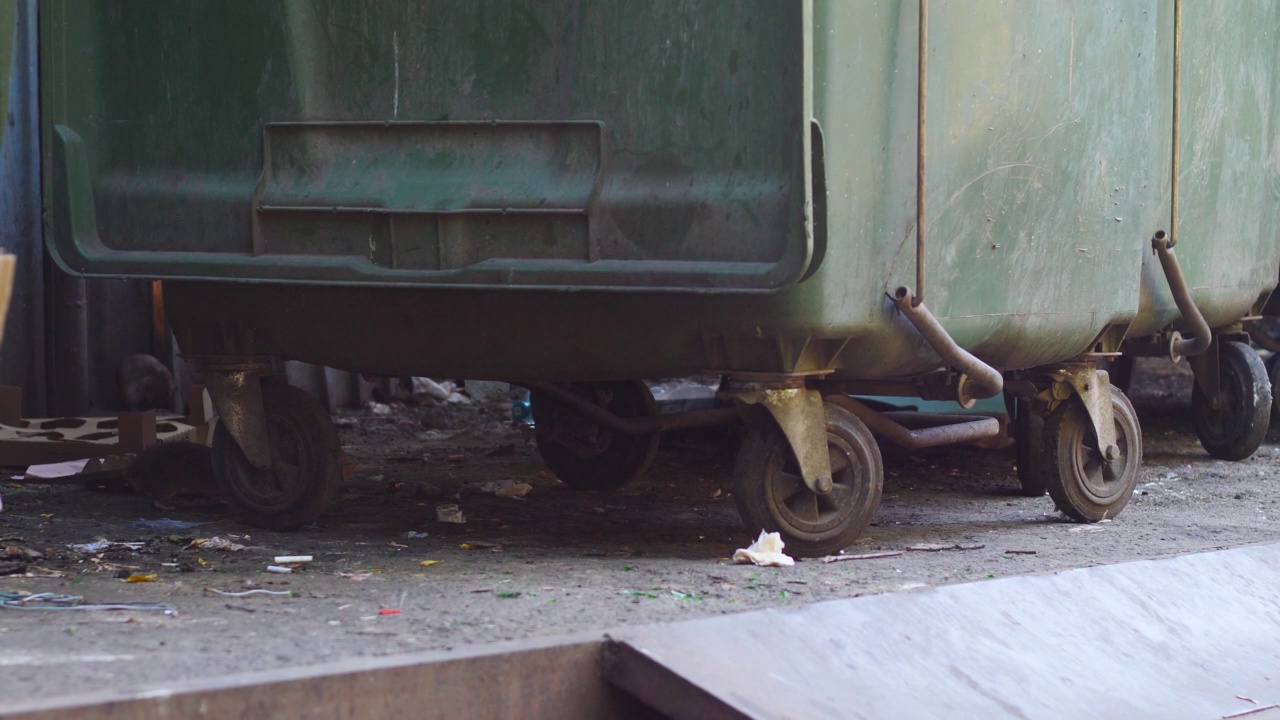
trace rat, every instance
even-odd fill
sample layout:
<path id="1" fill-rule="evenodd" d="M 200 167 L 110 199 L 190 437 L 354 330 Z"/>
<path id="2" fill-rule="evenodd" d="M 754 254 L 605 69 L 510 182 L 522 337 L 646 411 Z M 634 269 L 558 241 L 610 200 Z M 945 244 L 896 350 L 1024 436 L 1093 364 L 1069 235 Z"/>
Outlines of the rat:
<path id="1" fill-rule="evenodd" d="M 136 492 L 150 500 L 156 509 L 171 510 L 162 502 L 181 495 L 196 495 L 222 501 L 214 476 L 211 449 L 203 445 L 191 442 L 171 442 L 152 446 L 140 454 L 126 471 L 126 478 Z"/>
<path id="2" fill-rule="evenodd" d="M 135 354 L 124 359 L 118 369 L 117 381 L 125 409 L 131 411 L 143 411 L 157 409 L 171 409 L 176 386 L 172 375 L 168 368 L 153 356 L 146 354 Z"/>

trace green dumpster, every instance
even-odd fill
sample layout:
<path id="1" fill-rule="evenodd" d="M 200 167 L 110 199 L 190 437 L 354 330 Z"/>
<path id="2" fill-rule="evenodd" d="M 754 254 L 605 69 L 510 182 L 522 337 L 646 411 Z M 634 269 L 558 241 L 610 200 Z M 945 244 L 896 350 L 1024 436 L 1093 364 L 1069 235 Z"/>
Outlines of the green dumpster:
<path id="1" fill-rule="evenodd" d="M 1006 391 L 1045 423 L 1037 467 L 1059 508 L 1081 521 L 1113 517 L 1130 499 L 1141 461 L 1141 436 L 1130 404 L 1096 367 L 1138 336 L 1166 335 L 1181 318 L 1146 258 L 1156 230 L 1170 231 L 1175 2 L 1110 4 L 658 0 L 654 2 L 478 0 L 414 3 L 45 0 L 41 20 L 48 240 L 56 261 L 75 274 L 164 279 L 166 309 L 183 352 L 197 364 L 222 418 L 214 447 L 217 475 L 230 502 L 248 521 L 282 529 L 313 522 L 337 492 L 337 436 L 314 402 L 270 380 L 273 359 L 297 359 L 372 374 L 504 379 L 531 387 L 539 450 L 560 479 L 580 490 L 611 490 L 644 471 L 663 431 L 742 419 L 750 425 L 735 470 L 735 496 L 748 528 L 779 530 L 796 555 L 822 555 L 847 546 L 874 517 L 883 477 L 875 436 L 913 448 L 976 439 L 1001 431 L 995 419 L 881 412 L 849 396 L 878 393 L 970 402 Z M 1221 190 L 1249 186 L 1248 193 L 1214 209 L 1224 221 L 1190 219 L 1192 200 L 1183 200 L 1183 257 L 1214 257 L 1187 270 L 1196 300 L 1215 321 L 1234 323 L 1277 281 L 1276 213 L 1265 201 L 1275 178 L 1269 163 L 1235 166 L 1275 142 L 1270 86 L 1258 81 L 1248 120 L 1183 113 L 1181 136 Z M 1275 52 L 1246 56 L 1273 32 L 1274 2 L 1213 11 L 1243 20 L 1230 37 L 1196 32 L 1205 80 L 1184 75 L 1183 104 L 1222 92 L 1214 78 L 1270 78 Z M 715 373 L 732 408 L 660 416 L 639 379 Z M 1249 259 L 1246 271 L 1222 270 L 1206 236 Z M 1252 217 L 1254 235 L 1217 237 L 1244 213 Z"/>

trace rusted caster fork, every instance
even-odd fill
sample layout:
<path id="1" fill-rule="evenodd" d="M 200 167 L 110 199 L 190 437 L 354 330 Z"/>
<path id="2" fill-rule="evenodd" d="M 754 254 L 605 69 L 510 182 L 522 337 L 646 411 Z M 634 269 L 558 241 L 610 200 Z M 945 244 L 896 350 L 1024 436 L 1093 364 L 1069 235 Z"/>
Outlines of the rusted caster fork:
<path id="1" fill-rule="evenodd" d="M 1061 368 L 1051 374 L 1053 384 L 1051 389 L 1052 405 L 1069 400 L 1074 393 L 1081 399 L 1096 433 L 1100 453 L 1107 462 L 1113 463 L 1121 459 L 1121 453 L 1117 441 L 1110 380 L 1108 372 L 1089 366 Z"/>
<path id="2" fill-rule="evenodd" d="M 199 377 L 204 381 L 220 418 L 211 443 L 214 480 L 233 513 L 248 524 L 280 531 L 296 529 L 314 523 L 334 499 L 343 477 L 343 456 L 339 438 L 328 412 L 316 399 L 303 390 L 289 386 L 282 375 L 275 373 L 271 358 L 258 356 L 236 357 L 206 356 L 192 359 Z"/>
<path id="3" fill-rule="evenodd" d="M 778 379 L 760 380 L 727 379 L 719 394 L 747 406 L 757 405 L 766 409 L 776 422 L 794 453 L 802 480 L 809 490 L 819 495 L 827 495 L 833 488 L 832 469 L 828 447 L 823 397 L 819 391 L 806 388 L 802 377 L 783 377 Z"/>
<path id="4" fill-rule="evenodd" d="M 196 373 L 208 390 L 219 420 L 242 450 L 246 459 L 254 468 L 267 469 L 273 464 L 262 393 L 262 379 L 275 373 L 270 357 L 216 358 L 194 358 Z"/>

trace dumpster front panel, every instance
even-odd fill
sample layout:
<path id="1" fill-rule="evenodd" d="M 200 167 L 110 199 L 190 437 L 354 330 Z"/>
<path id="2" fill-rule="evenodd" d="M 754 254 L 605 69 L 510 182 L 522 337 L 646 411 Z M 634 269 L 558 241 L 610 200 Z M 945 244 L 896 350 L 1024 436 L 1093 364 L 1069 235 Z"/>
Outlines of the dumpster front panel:
<path id="1" fill-rule="evenodd" d="M 1249 313 L 1252 306 L 1275 286 L 1280 272 L 1280 91 L 1275 87 L 1280 74 L 1280 3 L 1270 0 L 1243 3 L 1182 2 L 1181 140 L 1179 214 L 1176 252 L 1196 304 L 1212 328 L 1228 324 Z M 1143 276 L 1140 319 L 1130 333 L 1134 335 L 1152 333 L 1180 317 L 1156 257 L 1147 252 Z M 1166 196 L 1162 204 L 1163 229 L 1168 230 L 1170 204 Z"/>
<path id="2" fill-rule="evenodd" d="M 51 0 L 43 4 L 44 92 L 49 204 L 68 220 L 53 223 L 52 248 L 60 263 L 81 274 L 389 285 L 646 287 L 700 290 L 772 290 L 794 282 L 807 268 L 811 253 L 807 206 L 809 114 L 806 104 L 807 2 L 664 0 L 660 2 L 458 0 L 454 2 L 135 1 Z"/>

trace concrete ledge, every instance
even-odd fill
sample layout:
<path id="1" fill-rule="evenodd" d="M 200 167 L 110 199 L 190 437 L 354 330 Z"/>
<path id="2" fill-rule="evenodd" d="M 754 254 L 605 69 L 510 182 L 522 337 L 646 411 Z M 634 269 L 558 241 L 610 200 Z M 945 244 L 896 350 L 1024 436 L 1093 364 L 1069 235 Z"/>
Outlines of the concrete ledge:
<path id="1" fill-rule="evenodd" d="M 7 720 L 148 720 L 197 718 L 263 720 L 289 718 L 327 719 L 350 718 L 524 718 L 547 720 L 570 718 L 647 718 L 653 715 L 605 682 L 600 664 L 603 641 L 599 636 L 574 636 L 555 639 L 490 645 L 464 651 L 416 653 L 161 685 L 133 695 L 101 694 L 15 705 L 0 701 L 0 718 Z"/>
<path id="2" fill-rule="evenodd" d="M 677 718 L 1219 718 L 1280 719 L 1280 543 L 1215 552 L 999 580 L 620 630 L 605 636 L 591 634 L 486 646 L 453 652 L 417 653 L 163 685 L 135 694 L 99 694 L 17 705 L 0 702 L 0 720 L 69 720 L 191 718 L 649 718 L 659 712 Z"/>
<path id="3" fill-rule="evenodd" d="M 1249 720 L 1279 714 L 1280 672 L 1280 544 L 1222 551 L 877 596 L 619 631 L 614 637 L 610 675 L 616 683 L 665 714 L 679 718 L 1187 718 L 1219 718 L 1252 711 Z"/>

